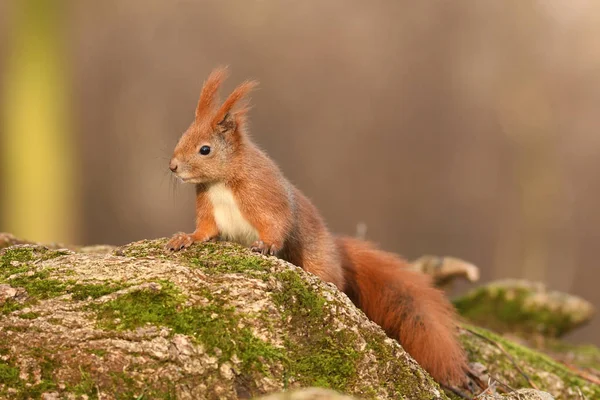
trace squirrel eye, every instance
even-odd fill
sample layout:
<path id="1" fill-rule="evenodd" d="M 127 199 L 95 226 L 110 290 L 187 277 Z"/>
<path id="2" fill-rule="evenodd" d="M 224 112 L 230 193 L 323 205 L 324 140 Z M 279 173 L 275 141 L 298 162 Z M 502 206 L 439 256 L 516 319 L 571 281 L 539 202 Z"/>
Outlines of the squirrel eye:
<path id="1" fill-rule="evenodd" d="M 206 145 L 201 147 L 199 153 L 202 155 L 207 155 L 209 154 L 211 150 L 210 146 L 206 146 Z"/>

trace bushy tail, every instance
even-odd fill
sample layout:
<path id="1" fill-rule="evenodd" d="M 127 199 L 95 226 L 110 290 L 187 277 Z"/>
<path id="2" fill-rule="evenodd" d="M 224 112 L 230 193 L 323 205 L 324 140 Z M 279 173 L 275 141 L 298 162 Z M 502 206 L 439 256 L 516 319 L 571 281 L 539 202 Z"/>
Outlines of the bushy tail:
<path id="1" fill-rule="evenodd" d="M 455 318 L 454 310 L 444 293 L 431 285 L 428 276 L 406 269 L 406 263 L 396 255 L 379 250 L 371 244 L 351 238 L 339 237 L 336 241 L 342 256 L 346 285 L 345 292 L 360 309 L 373 321 L 381 326 L 389 336 L 397 339 L 409 354 L 440 383 L 449 384 L 461 384 L 465 382 L 467 365 L 465 354 L 456 337 Z"/>

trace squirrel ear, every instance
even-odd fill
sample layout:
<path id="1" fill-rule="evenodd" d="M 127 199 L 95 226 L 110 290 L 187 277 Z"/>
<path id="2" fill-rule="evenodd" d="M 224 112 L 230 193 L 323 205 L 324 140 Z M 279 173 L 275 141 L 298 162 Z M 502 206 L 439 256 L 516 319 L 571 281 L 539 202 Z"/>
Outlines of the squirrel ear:
<path id="1" fill-rule="evenodd" d="M 220 133 L 234 132 L 236 128 L 236 122 L 234 117 L 228 112 L 221 121 L 217 123 L 217 128 Z"/>
<path id="2" fill-rule="evenodd" d="M 226 66 L 222 66 L 213 70 L 203 85 L 200 97 L 195 114 L 196 122 L 208 114 L 214 111 L 217 94 L 217 92 L 221 84 L 227 77 L 228 71 Z"/>
<path id="3" fill-rule="evenodd" d="M 238 86 L 225 101 L 213 117 L 213 126 L 219 125 L 228 118 L 230 118 L 234 128 L 238 126 L 242 122 L 245 115 L 249 109 L 247 101 L 243 101 L 251 90 L 255 88 L 258 84 L 256 81 L 246 81 Z M 231 110 L 235 107 L 235 111 Z"/>

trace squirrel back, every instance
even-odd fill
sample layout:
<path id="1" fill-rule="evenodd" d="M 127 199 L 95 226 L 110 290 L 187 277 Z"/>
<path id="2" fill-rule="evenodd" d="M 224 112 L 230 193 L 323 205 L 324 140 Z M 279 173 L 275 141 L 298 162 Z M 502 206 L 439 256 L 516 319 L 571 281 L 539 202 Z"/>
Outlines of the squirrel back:
<path id="1" fill-rule="evenodd" d="M 431 287 L 425 276 L 403 269 L 403 262 L 394 255 L 377 250 L 367 243 L 345 238 L 335 238 L 329 231 L 315 206 L 285 178 L 275 163 L 251 141 L 246 131 L 247 104 L 243 100 L 256 83 L 248 81 L 238 86 L 219 107 L 216 97 L 217 90 L 226 75 L 225 69 L 217 69 L 209 76 L 202 89 L 194 121 L 179 140 L 169 166 L 172 171 L 181 181 L 196 184 L 196 229 L 192 234 L 178 233 L 168 242 L 167 247 L 175 251 L 189 246 L 193 243 L 216 239 L 234 241 L 250 247 L 254 251 L 278 256 L 335 285 L 344 292 L 375 322 L 382 326 L 389 335 L 399 340 L 409 353 L 437 380 L 444 383 L 461 382 L 465 359 L 454 333 L 451 305 L 438 290 Z"/>

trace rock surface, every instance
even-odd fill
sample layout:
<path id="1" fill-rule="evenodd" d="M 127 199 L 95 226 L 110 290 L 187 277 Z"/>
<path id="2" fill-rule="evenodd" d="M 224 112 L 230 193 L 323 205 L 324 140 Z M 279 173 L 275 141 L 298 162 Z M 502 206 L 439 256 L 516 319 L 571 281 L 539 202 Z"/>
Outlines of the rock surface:
<path id="1" fill-rule="evenodd" d="M 307 388 L 289 392 L 282 392 L 262 397 L 258 400 L 356 400 L 356 398 L 344 395 L 328 389 L 316 388 Z"/>
<path id="2" fill-rule="evenodd" d="M 282 392 L 262 397 L 257 400 L 357 400 L 356 398 L 344 395 L 331 390 L 316 388 L 307 388 L 289 392 Z M 554 400 L 553 396 L 546 392 L 533 389 L 519 389 L 506 394 L 500 394 L 492 390 L 482 393 L 477 396 L 477 400 Z"/>
<path id="3" fill-rule="evenodd" d="M 360 399 L 446 399 L 447 395 L 394 340 L 390 339 L 340 292 L 300 269 L 282 261 L 253 254 L 241 247 L 225 243 L 206 243 L 175 254 L 163 251 L 166 240 L 140 241 L 120 248 L 105 246 L 67 249 L 51 248 L 33 244 L 21 244 L 0 250 L 0 398 L 13 399 L 37 398 L 54 399 L 74 398 L 103 399 L 229 399 L 250 398 L 309 386 L 326 387 Z M 561 399 L 600 398 L 600 388 L 547 357 L 479 328 L 464 326 L 461 337 L 471 360 L 483 365 L 479 374 L 485 382 L 500 382 L 514 388 L 538 387 Z"/>
<path id="4" fill-rule="evenodd" d="M 444 288 L 450 287 L 453 281 L 458 278 L 464 279 L 471 283 L 479 281 L 480 275 L 479 268 L 473 264 L 459 258 L 447 256 L 424 255 L 409 263 L 409 268 L 414 270 L 431 276 L 435 285 Z"/>
<path id="5" fill-rule="evenodd" d="M 501 395 L 496 393 L 485 393 L 481 395 L 476 399 L 480 400 L 552 400 L 555 398 L 553 396 L 546 392 L 541 391 L 533 389 L 520 389 L 505 395 Z"/>
<path id="6" fill-rule="evenodd" d="M 389 398 L 434 399 L 446 397 L 437 385 L 400 346 L 354 307 L 346 296 L 296 267 L 276 259 L 257 256 L 238 246 L 227 244 L 203 244 L 178 254 L 163 252 L 164 241 L 143 241 L 108 252 L 56 250 L 37 245 L 18 245 L 4 249 L 0 254 L 0 279 L 5 288 L 0 327 L 0 394 L 7 398 L 45 397 L 74 395 L 103 398 L 172 398 L 187 399 L 246 398 L 301 386 L 324 386 L 365 398 Z"/>

